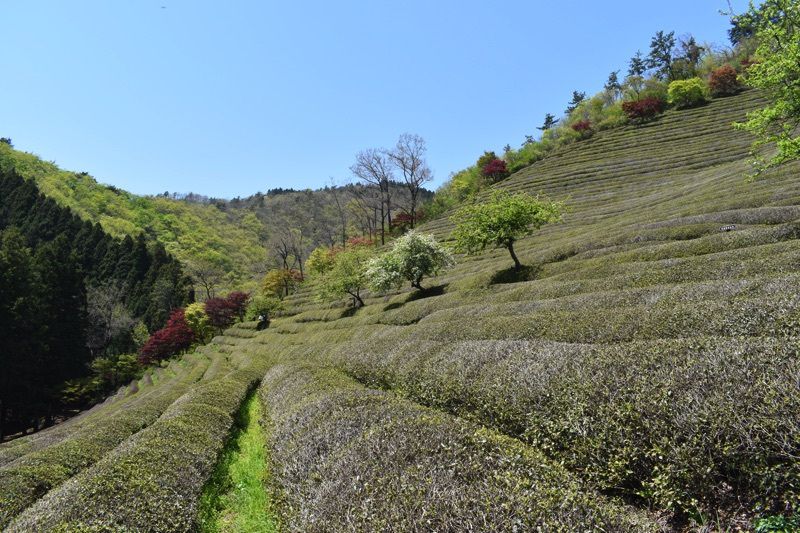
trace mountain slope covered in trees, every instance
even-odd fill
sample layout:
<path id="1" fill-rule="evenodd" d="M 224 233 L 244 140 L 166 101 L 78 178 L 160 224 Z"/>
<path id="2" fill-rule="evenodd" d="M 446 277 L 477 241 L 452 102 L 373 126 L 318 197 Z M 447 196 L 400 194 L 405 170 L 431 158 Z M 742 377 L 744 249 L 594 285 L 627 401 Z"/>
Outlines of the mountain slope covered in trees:
<path id="1" fill-rule="evenodd" d="M 8 170 L 12 169 L 25 178 L 34 180 L 41 191 L 61 205 L 68 207 L 84 220 L 100 224 L 106 232 L 116 237 L 135 236 L 144 233 L 162 243 L 166 250 L 188 266 L 198 263 L 211 262 L 225 271 L 224 286 L 231 287 L 249 282 L 253 276 L 252 267 L 264 261 L 265 252 L 260 240 L 264 227 L 254 214 L 235 210 L 227 212 L 210 205 L 191 204 L 164 197 L 142 197 L 99 183 L 87 174 L 67 171 L 32 154 L 15 150 L 7 144 L 0 142 L 0 169 Z"/>
<path id="2" fill-rule="evenodd" d="M 82 220 L 69 209 L 40 193 L 33 181 L 23 179 L 12 170 L 0 170 L 0 353 L 0 438 L 9 433 L 49 424 L 68 407 L 82 407 L 83 401 L 71 406 L 63 388 L 69 380 L 86 378 L 93 360 L 116 357 L 136 350 L 136 331 L 156 330 L 164 324 L 171 310 L 193 299 L 192 285 L 179 263 L 159 243 L 148 243 L 143 235 L 115 239 L 98 225 Z M 104 389 L 93 392 L 95 396 L 110 392 Z"/>
<path id="3" fill-rule="evenodd" d="M 751 528 L 762 518 L 780 515 L 786 525 L 800 502 L 797 484 L 800 435 L 797 266 L 800 255 L 800 186 L 797 163 L 770 170 L 761 181 L 748 181 L 750 136 L 730 127 L 764 102 L 753 90 L 693 109 L 670 111 L 651 122 L 603 131 L 557 150 L 493 188 L 546 194 L 568 206 L 564 219 L 515 244 L 524 268 L 516 272 L 505 249 L 459 259 L 455 268 L 427 282 L 428 290 L 366 295 L 361 309 L 339 302 L 320 304 L 314 280 L 283 300 L 283 313 L 260 332 L 254 322 L 234 327 L 145 386 L 122 392 L 86 415 L 40 433 L 0 445 L 0 524 L 10 531 L 52 530 L 61 527 L 145 528 L 159 531 L 214 530 L 218 514 L 234 521 L 228 499 L 209 496 L 208 479 L 225 479 L 228 462 L 215 463 L 235 425 L 264 424 L 267 509 L 287 531 L 370 530 L 548 529 L 626 531 Z M 454 226 L 445 216 L 420 228 L 447 241 Z M 257 400 L 264 418 L 239 415 Z"/>
<path id="4" fill-rule="evenodd" d="M 371 239 L 380 239 L 381 199 L 377 191 L 364 184 L 355 183 L 331 186 L 316 190 L 276 189 L 242 198 L 216 199 L 192 193 L 139 196 L 117 188 L 99 183 L 88 174 L 67 171 L 34 155 L 13 149 L 9 144 L 0 142 L 0 169 L 14 170 L 24 177 L 35 181 L 42 193 L 71 209 L 83 219 L 101 225 L 105 232 L 119 238 L 144 234 L 161 242 L 166 250 L 182 262 L 201 292 L 198 296 L 207 297 L 227 289 L 253 289 L 270 268 L 282 265 L 276 254 L 282 240 L 291 240 L 296 250 L 291 267 L 300 268 L 314 247 L 334 245 L 354 236 L 365 236 Z M 394 234 L 409 223 L 409 192 L 403 184 L 393 181 L 388 184 L 394 200 L 393 209 L 396 220 L 384 220 L 386 235 Z M 430 201 L 433 195 L 429 190 L 421 189 L 418 200 L 420 204 Z"/>

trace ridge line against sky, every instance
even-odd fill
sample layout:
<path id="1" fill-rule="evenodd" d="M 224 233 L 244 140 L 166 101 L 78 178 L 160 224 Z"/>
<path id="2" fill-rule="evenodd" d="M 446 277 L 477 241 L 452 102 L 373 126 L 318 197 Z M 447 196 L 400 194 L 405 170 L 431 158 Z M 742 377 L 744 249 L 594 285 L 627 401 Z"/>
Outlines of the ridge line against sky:
<path id="1" fill-rule="evenodd" d="M 672 0 L 667 6 L 657 3 L 567 1 L 558 3 L 453 1 L 425 2 L 288 2 L 157 0 L 102 1 L 12 0 L 3 3 L 4 30 L 0 36 L 0 65 L 6 82 L 0 102 L 0 137 L 10 137 L 18 149 L 33 152 L 69 170 L 88 172 L 98 180 L 140 194 L 189 191 L 216 197 L 244 196 L 272 188 L 318 188 L 330 183 L 330 176 L 343 183 L 358 150 L 392 145 L 401 133 L 414 132 L 427 139 L 435 188 L 452 173 L 472 164 L 484 150 L 501 151 L 505 143 L 516 147 L 540 125 L 546 112 L 561 116 L 573 90 L 597 93 L 612 70 L 627 71 L 627 60 L 639 49 L 646 53 L 652 36 L 658 29 L 693 35 L 699 40 L 727 46 L 727 1 Z M 736 0 L 732 7 L 743 12 L 748 2 Z"/>

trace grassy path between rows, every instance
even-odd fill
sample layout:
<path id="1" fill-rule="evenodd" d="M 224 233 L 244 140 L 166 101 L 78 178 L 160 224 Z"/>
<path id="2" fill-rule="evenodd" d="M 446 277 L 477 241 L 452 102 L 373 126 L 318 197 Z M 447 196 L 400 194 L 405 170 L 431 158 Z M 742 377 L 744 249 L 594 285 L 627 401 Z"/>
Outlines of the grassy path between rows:
<path id="1" fill-rule="evenodd" d="M 232 435 L 222 454 L 212 477 L 205 488 L 201 500 L 200 520 L 203 532 L 249 532 L 270 533 L 278 531 L 277 521 L 270 510 L 270 500 L 266 487 L 268 472 L 266 437 L 260 421 L 262 410 L 257 394 L 254 392 L 242 403 Z"/>

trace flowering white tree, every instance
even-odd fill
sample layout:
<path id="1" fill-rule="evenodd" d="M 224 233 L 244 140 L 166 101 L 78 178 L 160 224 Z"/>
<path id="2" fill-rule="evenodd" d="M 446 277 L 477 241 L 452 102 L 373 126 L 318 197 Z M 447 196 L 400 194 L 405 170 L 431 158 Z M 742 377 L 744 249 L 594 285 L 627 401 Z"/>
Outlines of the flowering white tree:
<path id="1" fill-rule="evenodd" d="M 383 292 L 400 286 L 405 281 L 409 281 L 414 288 L 422 289 L 421 283 L 424 277 L 433 276 L 444 270 L 453 266 L 454 262 L 452 255 L 444 246 L 436 241 L 433 235 L 411 231 L 394 241 L 391 250 L 381 256 L 371 259 L 368 263 L 366 273 L 372 289 L 379 292 Z"/>

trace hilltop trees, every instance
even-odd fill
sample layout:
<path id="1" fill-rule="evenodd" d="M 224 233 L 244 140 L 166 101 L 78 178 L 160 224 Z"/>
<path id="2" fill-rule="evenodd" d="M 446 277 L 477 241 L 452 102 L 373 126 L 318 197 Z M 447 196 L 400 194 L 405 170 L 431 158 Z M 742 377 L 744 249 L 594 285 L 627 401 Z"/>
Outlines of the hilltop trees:
<path id="1" fill-rule="evenodd" d="M 555 126 L 557 122 L 556 117 L 550 113 L 546 113 L 542 126 L 536 128 L 541 131 L 545 131 L 549 130 Z"/>
<path id="2" fill-rule="evenodd" d="M 749 11 L 736 19 L 741 26 L 754 28 L 758 45 L 755 55 L 758 60 L 747 69 L 747 80 L 749 84 L 762 90 L 770 100 L 770 104 L 763 109 L 749 113 L 745 122 L 738 124 L 738 128 L 754 134 L 758 139 L 753 146 L 757 173 L 774 166 L 800 158 L 800 136 L 797 131 L 800 124 L 800 2 L 796 0 L 767 0 L 757 8 L 752 3 Z M 776 153 L 768 158 L 756 153 L 759 148 L 772 143 L 777 147 Z"/>
<path id="3" fill-rule="evenodd" d="M 424 139 L 418 135 L 406 133 L 400 136 L 394 149 L 388 152 L 389 157 L 401 175 L 408 191 L 410 196 L 410 205 L 411 227 L 413 230 L 417 217 L 417 211 L 422 185 L 432 179 L 432 173 L 425 158 L 427 149 Z"/>
<path id="4" fill-rule="evenodd" d="M 657 77 L 664 81 L 669 81 L 673 79 L 673 53 L 676 43 L 674 35 L 674 31 L 667 33 L 659 30 L 651 40 L 650 47 L 650 51 L 646 61 L 646 65 L 649 69 L 653 69 Z"/>
<path id="5" fill-rule="evenodd" d="M 427 149 L 425 140 L 419 135 L 404 133 L 399 138 L 393 149 L 370 149 L 359 152 L 356 156 L 356 162 L 350 169 L 353 175 L 368 186 L 367 193 L 371 190 L 376 191 L 376 201 L 371 201 L 368 194 L 358 195 L 356 209 L 366 216 L 367 226 L 370 236 L 379 226 L 381 245 L 386 243 L 387 226 L 391 230 L 392 222 L 394 173 L 397 172 L 402 179 L 402 185 L 407 195 L 407 206 L 399 208 L 409 213 L 412 229 L 418 218 L 418 209 L 423 196 L 423 185 L 432 179 L 432 174 L 426 160 Z M 374 210 L 374 216 L 369 216 L 370 210 Z"/>
<path id="6" fill-rule="evenodd" d="M 489 200 L 483 203 L 466 206 L 457 211 L 451 219 L 457 224 L 453 233 L 456 243 L 456 249 L 471 254 L 479 252 L 491 245 L 506 248 L 514 262 L 514 269 L 518 271 L 523 267 L 514 250 L 514 243 L 520 238 L 531 234 L 545 224 L 560 221 L 563 211 L 563 204 L 531 196 L 525 193 L 512 194 L 506 191 L 493 191 Z"/>
<path id="7" fill-rule="evenodd" d="M 392 166 L 392 160 L 386 150 L 368 149 L 357 153 L 356 162 L 350 169 L 353 175 L 367 184 L 376 187 L 380 195 L 380 232 L 381 244 L 385 244 L 386 227 L 388 218 L 388 225 L 391 226 L 391 191 L 390 184 L 393 179 Z"/>
<path id="8" fill-rule="evenodd" d="M 578 91 L 573 91 L 571 99 L 566 109 L 565 114 L 568 115 L 572 113 L 586 98 L 586 93 Z"/>
<path id="9" fill-rule="evenodd" d="M 395 240 L 390 251 L 378 257 L 372 259 L 367 263 L 366 275 L 370 282 L 370 286 L 377 291 L 384 292 L 392 288 L 398 287 L 405 281 L 410 282 L 412 287 L 421 290 L 421 283 L 424 278 L 436 275 L 443 270 L 453 266 L 454 261 L 449 251 L 435 240 L 434 236 L 429 234 L 420 234 L 412 230 Z"/>

